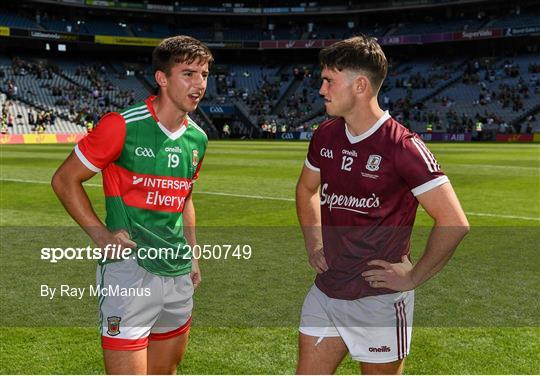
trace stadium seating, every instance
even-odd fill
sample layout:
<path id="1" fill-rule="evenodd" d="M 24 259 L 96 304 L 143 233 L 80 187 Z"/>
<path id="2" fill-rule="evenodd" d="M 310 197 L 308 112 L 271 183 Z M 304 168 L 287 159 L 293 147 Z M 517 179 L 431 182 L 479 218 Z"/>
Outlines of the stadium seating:
<path id="1" fill-rule="evenodd" d="M 91 19 L 85 21 L 85 26 L 87 30 L 91 30 L 92 34 L 101 35 L 131 36 L 128 30 L 127 26 L 123 27 L 116 23 L 110 21 L 100 20 L 95 20 Z"/>
<path id="2" fill-rule="evenodd" d="M 244 40 L 259 40 L 263 39 L 263 32 L 260 30 L 252 28 L 232 28 L 223 30 L 223 40 L 233 40 L 237 41 Z"/>
<path id="3" fill-rule="evenodd" d="M 465 83 L 460 80 L 438 94 L 438 97 L 447 97 L 447 105 L 443 105 L 439 102 L 430 105 L 432 111 L 439 113 L 442 117 L 446 117 L 450 111 L 456 112 L 459 117 L 464 116 L 474 119 L 479 115 L 484 118 L 493 119 L 492 128 L 497 130 L 502 122 L 510 124 L 522 116 L 528 111 L 540 104 L 540 74 L 528 72 L 528 65 L 539 61 L 538 56 L 531 55 L 529 56 L 522 56 L 510 59 L 503 58 L 493 62 L 491 67 L 480 71 L 481 81 Z M 506 74 L 504 66 L 510 64 L 519 71 L 519 75 L 511 77 Z M 528 124 L 524 122 L 516 132 L 524 132 Z M 531 122 L 532 129 L 537 129 L 540 123 L 536 122 Z M 522 107 L 514 106 L 514 99 L 518 103 L 522 103 Z M 506 92 L 506 100 L 502 96 Z"/>
<path id="4" fill-rule="evenodd" d="M 79 23 L 76 21 L 71 21 L 63 19 L 62 20 L 48 19 L 44 19 L 39 23 L 48 30 L 60 32 L 71 32 L 83 34 L 90 34 L 89 30 L 85 27 L 87 26 L 83 23 Z"/>
<path id="5" fill-rule="evenodd" d="M 489 66 L 479 68 L 477 81 L 465 82 L 465 71 L 475 61 L 451 60 L 444 63 L 421 60 L 393 63 L 379 98 L 380 103 L 389 107 L 393 115 L 419 132 L 425 131 L 427 122 L 435 122 L 435 131 L 455 130 L 456 124 L 461 124 L 463 116 L 469 121 L 469 131 L 478 118 L 490 121 L 488 127 L 495 129 L 502 123 L 510 124 L 540 104 L 540 73 L 530 72 L 528 68 L 539 60 L 537 55 L 525 55 L 512 58 L 491 61 Z M 96 120 L 106 111 L 124 107 L 147 96 L 153 84 L 153 75 L 150 68 L 146 66 L 144 77 L 126 76 L 126 68 L 122 62 L 99 63 L 72 59 L 56 59 L 56 69 L 38 79 L 33 72 L 14 72 L 11 59 L 0 55 L 0 68 L 6 76 L 0 82 L 0 90 L 8 92 L 8 82 L 14 82 L 18 89 L 20 113 L 27 112 L 22 106 L 30 106 L 36 109 L 51 110 L 58 114 L 57 129 L 84 132 L 80 122 L 89 114 Z M 271 67 L 256 65 L 233 64 L 222 67 L 223 72 L 210 76 L 204 105 L 233 105 L 246 116 L 252 124 L 239 124 L 239 128 L 248 133 L 251 127 L 258 127 L 264 122 L 273 123 L 288 130 L 309 129 L 311 124 L 320 122 L 324 117 L 324 104 L 318 93 L 320 81 L 318 68 L 287 65 Z M 519 97 L 520 108 L 514 108 L 512 100 L 504 105 L 501 99 L 491 98 L 493 92 L 497 98 L 498 92 L 505 92 L 512 98 Z M 535 129 L 540 129 L 539 120 L 526 121 L 518 131 L 524 132 L 529 124 Z M 12 133 L 21 133 L 29 129 L 22 116 L 22 127 L 15 127 Z M 520 74 L 511 76 L 504 70 L 510 63 Z M 294 68 L 300 73 L 305 69 L 309 74 L 301 74 L 295 80 Z M 53 88 L 60 88 L 63 95 L 53 95 Z M 94 92 L 97 87 L 100 93 Z"/>
<path id="6" fill-rule="evenodd" d="M 513 14 L 501 18 L 495 19 L 490 23 L 489 22 L 489 27 L 496 28 L 510 28 L 521 27 L 540 26 L 540 13 L 532 13 L 528 14 L 523 14 L 517 15 Z"/>
<path id="7" fill-rule="evenodd" d="M 477 31 L 486 23 L 485 20 L 471 19 L 447 20 L 442 20 L 430 19 L 425 22 L 420 23 L 416 22 L 409 22 L 401 23 L 390 31 L 387 35 L 402 35 L 425 34 L 448 32 L 469 31 Z"/>
<path id="8" fill-rule="evenodd" d="M 534 11 L 500 16 L 485 17 L 480 19 L 471 17 L 467 18 L 445 19 L 427 17 L 422 22 L 396 19 L 384 24 L 364 22 L 349 29 L 343 21 L 326 20 L 327 23 L 315 22 L 313 31 L 308 32 L 308 26 L 305 21 L 299 22 L 289 21 L 285 23 L 280 19 L 271 22 L 276 26 L 272 31 L 256 27 L 238 25 L 234 23 L 228 24 L 217 30 L 206 25 L 193 24 L 188 27 L 180 23 L 176 26 L 159 23 L 144 23 L 137 21 L 125 24 L 120 22 L 121 18 L 96 19 L 91 17 L 81 16 L 79 21 L 69 20 L 59 17 L 54 18 L 45 16 L 36 17 L 5 10 L 0 10 L 0 25 L 23 28 L 42 29 L 60 32 L 67 32 L 69 27 L 73 33 L 161 38 L 175 34 L 188 34 L 203 40 L 228 40 L 301 39 L 338 39 L 360 33 L 364 33 L 378 37 L 382 36 L 424 34 L 435 33 L 465 31 L 474 31 L 491 28 L 507 28 L 540 26 L 540 14 Z"/>
<path id="9" fill-rule="evenodd" d="M 31 19 L 17 14 L 12 12 L 0 11 L 0 26 L 6 26 L 18 28 L 40 29 L 41 28 L 35 21 Z"/>
<path id="10" fill-rule="evenodd" d="M 160 24 L 148 24 L 136 23 L 131 25 L 131 29 L 134 35 L 134 36 L 141 37 L 159 38 L 163 38 L 167 37 L 171 35 L 171 31 L 166 25 Z"/>
<path id="11" fill-rule="evenodd" d="M 20 101 L 12 101 L 11 111 L 15 118 L 15 123 L 13 129 L 8 131 L 11 134 L 26 134 L 35 132 L 34 128 L 28 123 L 28 114 L 30 110 L 36 112 L 35 108 Z M 62 134 L 77 133 L 86 133 L 86 129 L 68 120 L 61 118 L 56 118 L 54 125 L 47 126 L 45 130 L 46 133 L 57 133 Z"/>

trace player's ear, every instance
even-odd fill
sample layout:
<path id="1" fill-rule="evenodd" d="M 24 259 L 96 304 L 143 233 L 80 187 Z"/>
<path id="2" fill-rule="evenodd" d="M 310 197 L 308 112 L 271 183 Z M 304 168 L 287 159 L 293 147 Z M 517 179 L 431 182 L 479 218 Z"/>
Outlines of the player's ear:
<path id="1" fill-rule="evenodd" d="M 156 70 L 155 75 L 155 80 L 158 85 L 158 86 L 162 87 L 163 86 L 167 86 L 167 77 L 166 73 L 160 70 Z"/>
<path id="2" fill-rule="evenodd" d="M 363 75 L 358 75 L 355 79 L 353 85 L 354 90 L 356 94 L 365 94 L 369 87 L 369 81 L 367 77 Z"/>

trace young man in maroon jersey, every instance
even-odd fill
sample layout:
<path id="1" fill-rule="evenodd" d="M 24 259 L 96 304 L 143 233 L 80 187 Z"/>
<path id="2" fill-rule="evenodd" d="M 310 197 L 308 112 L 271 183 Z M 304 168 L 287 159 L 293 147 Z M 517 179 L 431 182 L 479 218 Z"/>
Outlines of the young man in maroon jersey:
<path id="1" fill-rule="evenodd" d="M 297 374 L 333 374 L 347 352 L 359 363 L 362 374 L 394 374 L 402 372 L 405 358 L 409 351 L 414 300 L 413 289 L 435 275 L 449 260 L 458 244 L 468 231 L 468 222 L 451 185 L 432 154 L 418 136 L 401 125 L 379 107 L 377 95 L 387 72 L 387 59 L 374 38 L 359 36 L 336 43 L 320 52 L 323 82 L 319 92 L 324 98 L 327 113 L 335 118 L 325 121 L 314 133 L 296 191 L 297 213 L 303 232 L 310 265 L 318 274 L 304 302 L 299 331 L 299 354 Z M 410 260 L 410 236 L 419 202 L 435 222 L 423 254 L 414 266 Z"/>
<path id="2" fill-rule="evenodd" d="M 197 258 L 192 260 L 190 251 L 196 244 L 195 229 L 195 209 L 191 194 L 193 185 L 197 179 L 208 142 L 206 134 L 187 114 L 196 109 L 205 92 L 210 64 L 214 61 L 211 52 L 202 42 L 188 36 L 175 36 L 163 40 L 155 49 L 152 56 L 156 82 L 159 87 L 158 94 L 117 112 L 111 112 L 102 118 L 94 131 L 78 143 L 74 150 L 56 172 L 52 181 L 53 189 L 68 212 L 105 253 L 111 245 L 134 249 L 127 260 L 107 252 L 107 259 L 98 266 L 96 278 L 98 286 L 114 293 L 101 293 L 99 300 L 101 335 L 106 372 L 110 374 L 174 374 L 187 348 L 193 302 L 192 297 L 194 289 L 201 281 Z M 102 172 L 107 216 L 104 224 L 97 216 L 81 183 Z M 151 257 L 150 248 L 168 250 L 156 257 Z M 113 291 L 125 291 L 119 294 Z"/>

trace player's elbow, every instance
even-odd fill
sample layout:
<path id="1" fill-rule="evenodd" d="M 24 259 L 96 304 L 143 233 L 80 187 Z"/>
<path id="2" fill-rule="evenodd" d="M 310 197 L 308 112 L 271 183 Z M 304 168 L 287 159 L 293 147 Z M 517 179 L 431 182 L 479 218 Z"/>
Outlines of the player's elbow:
<path id="1" fill-rule="evenodd" d="M 463 237 L 467 235 L 470 231 L 470 225 L 467 218 L 465 214 L 462 210 L 457 217 L 456 221 L 456 225 L 462 234 Z"/>
<path id="2" fill-rule="evenodd" d="M 466 217 L 463 213 L 457 213 L 454 215 L 448 215 L 441 218 L 436 218 L 435 220 L 436 226 L 446 231 L 453 236 L 461 239 L 467 235 L 470 231 L 470 226 L 468 221 Z"/>
<path id="3" fill-rule="evenodd" d="M 297 183 L 296 188 L 296 197 L 301 196 L 303 197 L 308 196 L 312 196 L 318 193 L 318 185 L 313 185 L 307 184 L 305 180 L 301 178 L 300 178 Z"/>
<path id="4" fill-rule="evenodd" d="M 56 171 L 51 180 L 51 185 L 53 190 L 58 197 L 58 195 L 62 185 L 60 176 L 59 171 Z"/>
<path id="5" fill-rule="evenodd" d="M 66 188 L 68 183 L 66 178 L 65 175 L 61 169 L 58 169 L 53 176 L 51 180 L 51 185 L 53 190 L 57 196 L 57 197 L 61 198 Z"/>
<path id="6" fill-rule="evenodd" d="M 467 235 L 470 231 L 470 225 L 466 217 L 460 226 L 462 233 L 462 235 L 463 237 Z"/>
<path id="7" fill-rule="evenodd" d="M 454 233 L 460 238 L 462 238 L 466 236 L 470 231 L 470 226 L 468 221 L 466 217 L 464 216 L 461 218 L 457 219 L 452 223 L 451 228 L 452 228 Z"/>
<path id="8" fill-rule="evenodd" d="M 304 189 L 301 179 L 300 178 L 297 182 L 295 191 L 297 196 L 301 193 Z"/>
<path id="9" fill-rule="evenodd" d="M 296 188 L 296 200 L 297 202 L 302 201 L 309 197 L 313 195 L 313 192 L 310 191 L 307 186 L 300 181 L 298 181 Z"/>

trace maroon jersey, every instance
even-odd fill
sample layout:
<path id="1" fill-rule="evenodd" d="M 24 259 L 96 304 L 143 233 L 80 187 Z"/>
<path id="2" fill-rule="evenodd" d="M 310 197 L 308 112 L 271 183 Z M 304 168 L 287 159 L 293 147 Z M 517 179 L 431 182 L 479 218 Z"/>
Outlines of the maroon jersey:
<path id="1" fill-rule="evenodd" d="M 367 265 L 370 260 L 381 259 L 393 263 L 400 262 L 402 255 L 410 254 L 410 237 L 419 201 L 415 197 L 448 181 L 433 155 L 420 138 L 397 122 L 386 112 L 368 131 L 358 136 L 353 136 L 349 131 L 342 117 L 323 122 L 313 135 L 305 163 L 308 168 L 320 173 L 321 184 L 320 192 L 321 217 L 325 257 L 330 269 L 316 277 L 315 283 L 319 289 L 332 298 L 352 300 L 367 296 L 395 293 L 391 290 L 371 288 L 361 275 L 364 271 L 374 268 Z"/>

